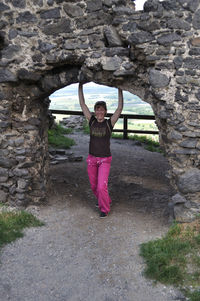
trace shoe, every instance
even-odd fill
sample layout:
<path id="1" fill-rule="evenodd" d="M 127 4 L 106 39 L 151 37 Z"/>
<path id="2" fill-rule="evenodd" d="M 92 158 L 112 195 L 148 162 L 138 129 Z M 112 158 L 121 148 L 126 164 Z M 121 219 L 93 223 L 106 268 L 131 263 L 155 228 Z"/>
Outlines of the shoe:
<path id="1" fill-rule="evenodd" d="M 101 212 L 100 214 L 100 218 L 104 218 L 108 216 L 107 215 L 105 212 Z"/>
<path id="2" fill-rule="evenodd" d="M 99 208 L 99 206 L 97 202 L 95 205 L 96 208 Z"/>

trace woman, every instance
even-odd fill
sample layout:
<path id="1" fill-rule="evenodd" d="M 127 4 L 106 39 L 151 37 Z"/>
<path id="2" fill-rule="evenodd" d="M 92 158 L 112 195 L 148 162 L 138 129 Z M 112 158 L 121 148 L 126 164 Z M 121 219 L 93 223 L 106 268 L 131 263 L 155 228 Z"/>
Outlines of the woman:
<path id="1" fill-rule="evenodd" d="M 87 160 L 87 169 L 90 182 L 91 188 L 98 200 L 98 206 L 101 212 L 99 217 L 103 218 L 107 216 L 110 210 L 111 200 L 108 193 L 108 180 L 112 158 L 110 150 L 110 139 L 113 128 L 119 117 L 122 111 L 123 107 L 123 97 L 122 90 L 118 88 L 118 106 L 116 110 L 110 119 L 105 119 L 107 111 L 106 103 L 103 101 L 97 101 L 94 106 L 95 116 L 91 114 L 85 102 L 83 91 L 83 85 L 79 83 L 78 95 L 79 93 L 79 101 L 84 115 L 89 122 L 90 131 L 90 135 L 89 154 Z"/>

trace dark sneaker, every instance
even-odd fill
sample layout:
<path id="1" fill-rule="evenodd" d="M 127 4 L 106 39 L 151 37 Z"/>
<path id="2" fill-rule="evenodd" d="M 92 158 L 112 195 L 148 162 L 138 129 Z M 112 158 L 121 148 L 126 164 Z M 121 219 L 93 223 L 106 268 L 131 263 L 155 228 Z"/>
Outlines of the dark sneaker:
<path id="1" fill-rule="evenodd" d="M 105 212 L 101 212 L 100 214 L 100 218 L 104 218 L 108 216 L 107 215 Z"/>

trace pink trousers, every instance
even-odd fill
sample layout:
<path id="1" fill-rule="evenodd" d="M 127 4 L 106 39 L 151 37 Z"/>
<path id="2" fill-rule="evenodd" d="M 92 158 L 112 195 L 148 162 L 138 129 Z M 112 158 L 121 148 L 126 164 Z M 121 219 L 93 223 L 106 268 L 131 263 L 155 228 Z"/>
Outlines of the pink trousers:
<path id="1" fill-rule="evenodd" d="M 98 205 L 101 212 L 103 212 L 107 214 L 110 210 L 111 199 L 110 198 L 108 192 L 108 180 L 110 169 L 112 158 L 112 156 L 108 157 L 96 157 L 89 154 L 87 160 L 87 169 L 90 182 L 91 188 L 94 194 L 98 200 Z"/>

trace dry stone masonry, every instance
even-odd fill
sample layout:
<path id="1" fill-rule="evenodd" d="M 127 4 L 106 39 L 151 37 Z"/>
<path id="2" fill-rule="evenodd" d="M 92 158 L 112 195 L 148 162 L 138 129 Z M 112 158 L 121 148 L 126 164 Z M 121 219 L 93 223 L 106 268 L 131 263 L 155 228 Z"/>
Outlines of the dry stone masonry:
<path id="1" fill-rule="evenodd" d="M 100 84 L 121 88 L 139 96 L 145 101 L 150 103 L 154 111 L 160 134 L 160 141 L 171 166 L 170 179 L 177 192 L 169 203 L 174 212 L 176 219 L 180 221 L 191 221 L 200 211 L 200 85 L 200 0 L 168 0 L 161 2 L 154 0 L 149 0 L 145 3 L 143 11 L 134 11 L 134 1 L 128 0 L 70 0 L 2 0 L 0 4 L 0 50 L 1 54 L 0 67 L 0 185 L 0 202 L 5 202 L 17 206 L 25 206 L 45 200 L 48 175 L 48 152 L 47 139 L 49 95 L 56 90 L 73 83 L 93 81 Z"/>

